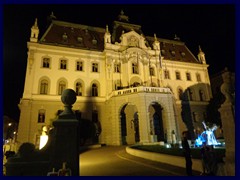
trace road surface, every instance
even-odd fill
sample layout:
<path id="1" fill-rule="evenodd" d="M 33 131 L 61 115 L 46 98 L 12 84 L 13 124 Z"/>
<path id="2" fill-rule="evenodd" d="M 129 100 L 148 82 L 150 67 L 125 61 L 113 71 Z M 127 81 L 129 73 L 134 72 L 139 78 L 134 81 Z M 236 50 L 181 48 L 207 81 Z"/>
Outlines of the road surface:
<path id="1" fill-rule="evenodd" d="M 161 163 L 148 160 L 130 155 L 125 150 L 126 146 L 106 146 L 98 148 L 91 149 L 80 154 L 80 176 L 185 176 L 185 168 L 181 168 Z"/>

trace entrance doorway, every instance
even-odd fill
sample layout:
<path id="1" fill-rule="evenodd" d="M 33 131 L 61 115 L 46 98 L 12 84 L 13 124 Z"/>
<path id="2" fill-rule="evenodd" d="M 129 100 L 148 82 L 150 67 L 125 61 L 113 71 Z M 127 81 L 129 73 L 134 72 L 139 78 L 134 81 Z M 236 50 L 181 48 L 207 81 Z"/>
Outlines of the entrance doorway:
<path id="1" fill-rule="evenodd" d="M 127 104 L 123 106 L 120 112 L 121 131 L 122 143 L 124 145 L 134 144 L 140 141 L 139 128 L 139 122 L 137 109 L 135 105 L 131 105 Z"/>
<path id="2" fill-rule="evenodd" d="M 162 112 L 163 109 L 160 104 L 156 103 L 152 103 L 149 107 L 150 130 L 150 134 L 156 137 L 156 139 L 158 142 L 161 141 L 165 141 L 164 129 L 163 125 Z"/>

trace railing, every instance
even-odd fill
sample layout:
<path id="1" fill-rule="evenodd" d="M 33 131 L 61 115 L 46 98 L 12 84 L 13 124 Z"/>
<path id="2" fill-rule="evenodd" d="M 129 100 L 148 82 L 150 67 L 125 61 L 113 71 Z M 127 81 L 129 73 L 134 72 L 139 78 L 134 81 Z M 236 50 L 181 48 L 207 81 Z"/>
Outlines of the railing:
<path id="1" fill-rule="evenodd" d="M 169 88 L 155 87 L 148 87 L 140 86 L 138 87 L 129 88 L 113 91 L 111 95 L 112 96 L 117 96 L 136 93 L 142 92 L 151 93 L 171 93 L 170 89 Z"/>

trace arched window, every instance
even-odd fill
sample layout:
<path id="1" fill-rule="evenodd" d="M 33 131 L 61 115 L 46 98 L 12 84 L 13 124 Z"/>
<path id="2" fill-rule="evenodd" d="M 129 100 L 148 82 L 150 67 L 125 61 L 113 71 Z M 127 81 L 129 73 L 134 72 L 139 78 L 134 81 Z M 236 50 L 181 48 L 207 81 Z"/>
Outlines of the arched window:
<path id="1" fill-rule="evenodd" d="M 189 100 L 192 101 L 194 100 L 194 96 L 193 91 L 192 89 L 188 88 L 188 92 Z"/>
<path id="2" fill-rule="evenodd" d="M 203 90 L 199 90 L 199 93 L 200 101 L 205 101 L 205 94 Z"/>
<path id="3" fill-rule="evenodd" d="M 58 95 L 61 95 L 62 93 L 66 88 L 66 82 L 62 80 L 62 81 L 59 82 L 58 89 Z"/>
<path id="4" fill-rule="evenodd" d="M 183 100 L 183 91 L 180 87 L 178 90 L 178 94 L 179 100 Z"/>
<path id="5" fill-rule="evenodd" d="M 76 89 L 75 87 L 76 91 L 76 95 L 78 96 L 82 96 L 82 84 L 79 82 L 76 83 Z"/>
<path id="6" fill-rule="evenodd" d="M 92 84 L 92 96 L 98 96 L 98 88 L 97 84 L 93 83 L 95 84 Z"/>
<path id="7" fill-rule="evenodd" d="M 44 79 L 44 80 L 41 81 L 40 86 L 40 94 L 48 94 L 48 81 Z"/>

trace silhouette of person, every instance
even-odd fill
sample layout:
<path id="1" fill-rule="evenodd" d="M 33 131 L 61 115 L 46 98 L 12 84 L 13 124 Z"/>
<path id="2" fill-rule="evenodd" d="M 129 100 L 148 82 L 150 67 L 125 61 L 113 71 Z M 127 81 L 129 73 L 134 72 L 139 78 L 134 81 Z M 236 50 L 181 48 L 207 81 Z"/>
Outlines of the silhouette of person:
<path id="1" fill-rule="evenodd" d="M 203 142 L 203 145 L 201 149 L 200 149 L 202 160 L 202 164 L 203 172 L 200 174 L 203 175 L 208 174 L 210 170 L 209 169 L 208 163 L 209 157 L 209 148 L 206 144 L 206 142 Z"/>
<path id="2" fill-rule="evenodd" d="M 187 137 L 188 133 L 188 131 L 184 131 L 183 133 L 182 131 L 182 140 L 183 154 L 185 158 L 186 164 L 186 172 L 188 176 L 192 176 L 192 165 L 191 154 L 191 150 L 189 146 Z"/>

